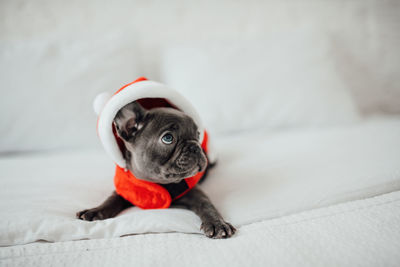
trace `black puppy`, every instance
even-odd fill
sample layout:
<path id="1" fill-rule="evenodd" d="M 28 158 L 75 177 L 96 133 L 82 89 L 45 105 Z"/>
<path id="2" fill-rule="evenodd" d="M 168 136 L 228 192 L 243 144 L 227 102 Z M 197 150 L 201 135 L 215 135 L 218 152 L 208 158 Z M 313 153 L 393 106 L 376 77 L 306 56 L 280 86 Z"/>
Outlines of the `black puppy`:
<path id="1" fill-rule="evenodd" d="M 190 177 L 207 168 L 207 159 L 200 145 L 198 128 L 192 118 L 174 108 L 156 108 L 149 110 L 145 110 L 136 102 L 132 102 L 121 109 L 117 114 L 114 120 L 118 135 L 124 142 L 126 149 L 124 156 L 127 168 L 139 179 L 161 184 L 177 183 L 186 178 Z M 173 202 L 174 205 L 191 210 L 199 216 L 202 222 L 201 228 L 207 237 L 218 238 L 226 238 L 232 236 L 236 230 L 233 226 L 225 221 L 208 198 L 197 185 L 185 195 Z M 111 218 L 132 204 L 114 192 L 111 196 L 98 207 L 81 211 L 76 214 L 79 219 L 90 221 Z"/>

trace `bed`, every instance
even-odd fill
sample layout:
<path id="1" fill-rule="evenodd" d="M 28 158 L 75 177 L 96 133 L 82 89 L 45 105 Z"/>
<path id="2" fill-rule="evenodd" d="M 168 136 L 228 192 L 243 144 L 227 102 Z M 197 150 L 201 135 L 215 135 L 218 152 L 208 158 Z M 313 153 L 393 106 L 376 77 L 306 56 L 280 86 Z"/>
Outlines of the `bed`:
<path id="1" fill-rule="evenodd" d="M 0 111 L 0 266 L 171 266 L 398 266 L 400 261 L 400 93 L 400 62 L 398 26 L 400 6 L 395 2 L 315 1 L 292 3 L 277 1 L 206 1 L 184 4 L 179 1 L 130 1 L 123 4 L 45 1 L 38 5 L 25 1 L 1 1 L 0 72 L 1 88 Z M 111 92 L 140 76 L 162 82 L 177 90 L 192 103 L 201 116 L 217 152 L 217 163 L 201 186 L 224 217 L 239 230 L 232 238 L 218 240 L 206 238 L 200 230 L 200 219 L 193 213 L 184 209 L 147 210 L 131 207 L 114 218 L 101 221 L 87 222 L 74 218 L 77 211 L 99 205 L 113 190 L 114 164 L 102 149 L 96 134 L 96 117 L 91 108 L 94 97 L 103 90 Z"/>
<path id="2" fill-rule="evenodd" d="M 377 118 L 344 127 L 333 127 L 328 129 L 244 134 L 218 140 L 219 163 L 202 186 L 225 218 L 238 228 L 237 234 L 229 240 L 211 240 L 203 236 L 199 230 L 200 220 L 190 211 L 177 209 L 161 210 L 141 210 L 135 207 L 127 210 L 115 218 L 103 221 L 89 222 L 77 220 L 74 216 L 76 211 L 99 204 L 112 190 L 112 165 L 102 151 L 81 150 L 58 153 L 40 153 L 28 155 L 14 155 L 0 160 L 2 194 L 0 232 L 2 262 L 23 266 L 36 263 L 42 265 L 64 264 L 68 265 L 118 262 L 122 265 L 136 264 L 141 266 L 165 263 L 183 265 L 191 264 L 202 265 L 205 260 L 202 255 L 208 255 L 207 263 L 217 265 L 221 263 L 235 266 L 272 264 L 277 266 L 310 264 L 323 265 L 353 265 L 362 261 L 364 265 L 396 265 L 399 259 L 400 232 L 397 226 L 400 221 L 399 205 L 400 173 L 400 119 L 396 117 L 386 118 Z M 47 171 L 43 172 L 42 166 L 46 166 Z"/>

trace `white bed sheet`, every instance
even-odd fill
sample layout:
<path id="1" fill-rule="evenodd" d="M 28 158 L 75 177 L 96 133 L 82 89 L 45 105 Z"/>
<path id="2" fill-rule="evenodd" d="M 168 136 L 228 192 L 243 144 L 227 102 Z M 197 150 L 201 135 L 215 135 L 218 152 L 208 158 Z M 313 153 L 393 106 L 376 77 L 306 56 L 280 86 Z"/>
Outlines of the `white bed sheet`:
<path id="1" fill-rule="evenodd" d="M 400 189 L 400 118 L 382 118 L 344 127 L 313 129 L 268 133 L 256 133 L 215 139 L 220 152 L 219 163 L 202 186 L 226 219 L 242 230 L 242 226 L 265 220 L 333 204 L 382 194 Z M 103 221 L 87 222 L 76 220 L 74 216 L 76 211 L 95 206 L 105 199 L 113 189 L 112 179 L 113 165 L 103 151 L 87 151 L 81 150 L 7 157 L 0 159 L 0 245 L 5 246 L 30 243 L 37 240 L 58 241 L 99 238 L 110 238 L 131 234 L 155 232 L 170 232 L 199 233 L 200 221 L 192 212 L 178 209 L 158 210 L 141 210 L 137 208 L 128 209 L 116 218 Z"/>
<path id="2" fill-rule="evenodd" d="M 52 243 L 37 243 L 0 248 L 0 266 L 7 266 L 178 266 L 319 266 L 397 266 L 400 261 L 400 231 L 398 226 L 400 222 L 400 191 L 375 197 L 336 205 L 242 226 L 234 237 L 224 240 L 211 240 L 201 235 L 178 233 L 169 233 L 134 235 L 121 238 L 72 241 Z"/>

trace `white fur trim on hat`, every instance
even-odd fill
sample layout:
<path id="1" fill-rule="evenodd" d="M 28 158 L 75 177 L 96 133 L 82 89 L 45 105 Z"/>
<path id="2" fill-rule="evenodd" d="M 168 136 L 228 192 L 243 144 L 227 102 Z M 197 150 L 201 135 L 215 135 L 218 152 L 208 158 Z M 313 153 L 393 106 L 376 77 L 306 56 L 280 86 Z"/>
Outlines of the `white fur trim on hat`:
<path id="1" fill-rule="evenodd" d="M 99 94 L 95 97 L 95 98 L 93 102 L 93 108 L 97 116 L 98 115 L 99 115 L 101 111 L 107 102 L 112 96 L 112 94 L 108 92 L 103 92 Z"/>
<path id="2" fill-rule="evenodd" d="M 126 87 L 116 94 L 109 98 L 105 95 L 96 97 L 94 105 L 96 111 L 100 105 L 99 114 L 97 128 L 99 138 L 105 150 L 112 158 L 116 164 L 123 168 L 126 168 L 126 163 L 120 150 L 114 135 L 112 128 L 113 121 L 118 111 L 126 105 L 136 100 L 143 98 L 163 98 L 183 112 L 192 118 L 198 127 L 200 134 L 200 142 L 203 142 L 204 132 L 203 125 L 199 115 L 191 104 L 180 94 L 176 91 L 160 83 L 146 80 L 133 83 Z"/>

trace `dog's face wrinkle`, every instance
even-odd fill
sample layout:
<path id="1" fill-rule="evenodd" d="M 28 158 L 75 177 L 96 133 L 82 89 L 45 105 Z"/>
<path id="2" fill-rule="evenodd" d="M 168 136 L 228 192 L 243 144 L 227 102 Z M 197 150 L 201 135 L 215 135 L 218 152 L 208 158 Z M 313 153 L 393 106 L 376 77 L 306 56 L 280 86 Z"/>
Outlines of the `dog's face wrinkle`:
<path id="1" fill-rule="evenodd" d="M 157 108 L 145 112 L 141 115 L 135 115 L 142 120 L 135 123 L 142 125 L 130 136 L 123 140 L 128 151 L 127 156 L 127 167 L 140 179 L 161 183 L 169 183 L 178 182 L 183 179 L 192 176 L 205 166 L 206 162 L 204 152 L 199 148 L 200 152 L 193 153 L 189 147 L 196 146 L 200 148 L 198 128 L 192 119 L 182 112 L 169 108 Z M 167 132 L 173 136 L 173 143 L 169 144 L 163 143 L 161 139 Z M 129 122 L 129 117 L 124 119 Z"/>

